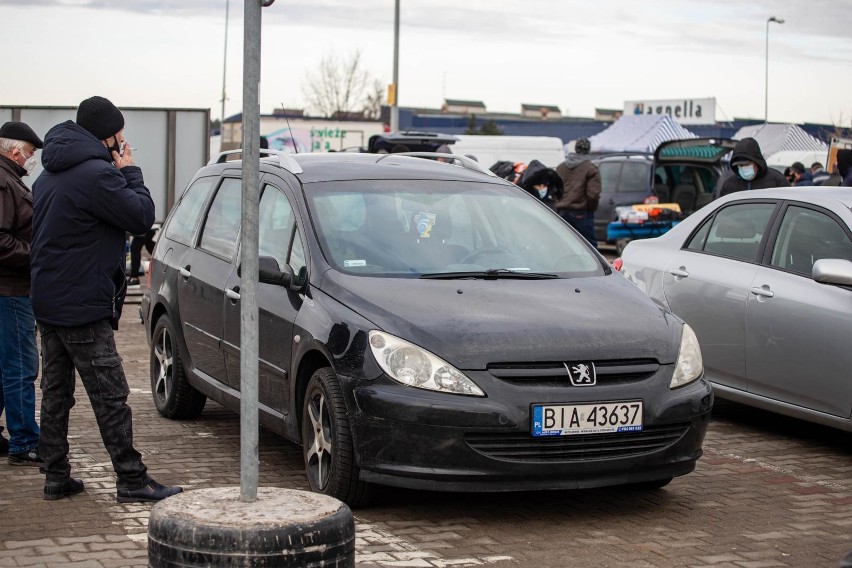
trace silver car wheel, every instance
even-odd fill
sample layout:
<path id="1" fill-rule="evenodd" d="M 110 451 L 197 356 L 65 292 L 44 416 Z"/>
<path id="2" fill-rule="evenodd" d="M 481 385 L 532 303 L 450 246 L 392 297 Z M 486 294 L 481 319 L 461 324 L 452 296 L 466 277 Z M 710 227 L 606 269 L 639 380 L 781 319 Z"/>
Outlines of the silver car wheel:
<path id="1" fill-rule="evenodd" d="M 333 457 L 332 428 L 324 393 L 315 391 L 307 407 L 310 423 L 309 446 L 306 450 L 308 473 L 313 479 L 318 487 L 323 488 L 327 486 Z"/>

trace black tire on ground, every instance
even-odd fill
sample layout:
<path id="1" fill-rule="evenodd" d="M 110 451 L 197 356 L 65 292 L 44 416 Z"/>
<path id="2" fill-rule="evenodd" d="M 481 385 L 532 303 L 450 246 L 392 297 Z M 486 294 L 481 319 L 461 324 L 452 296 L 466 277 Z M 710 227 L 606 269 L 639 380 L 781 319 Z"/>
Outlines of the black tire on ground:
<path id="1" fill-rule="evenodd" d="M 359 479 L 359 469 L 355 461 L 352 435 L 342 390 L 332 369 L 326 367 L 317 370 L 310 379 L 305 394 L 302 413 L 302 440 L 306 474 L 312 491 L 334 497 L 352 507 L 367 505 L 372 497 L 372 486 Z"/>
<path id="2" fill-rule="evenodd" d="M 339 501 L 309 492 L 271 488 L 259 488 L 256 502 L 246 503 L 241 501 L 239 488 L 207 488 L 177 495 L 155 504 L 149 516 L 148 531 L 148 565 L 155 568 L 184 568 L 192 566 L 313 568 L 326 567 L 349 568 L 355 566 L 355 527 L 351 510 Z"/>
<path id="3" fill-rule="evenodd" d="M 150 360 L 150 375 L 152 394 L 156 408 L 162 416 L 172 419 L 191 419 L 200 416 L 206 402 L 206 396 L 188 384 L 182 363 L 173 327 L 169 317 L 164 314 L 156 323 L 152 336 Z"/>

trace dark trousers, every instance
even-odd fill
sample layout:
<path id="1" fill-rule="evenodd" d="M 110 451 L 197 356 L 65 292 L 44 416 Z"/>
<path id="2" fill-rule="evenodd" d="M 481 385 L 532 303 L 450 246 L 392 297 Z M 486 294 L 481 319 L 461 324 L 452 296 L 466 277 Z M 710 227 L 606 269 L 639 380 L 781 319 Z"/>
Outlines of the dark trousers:
<path id="1" fill-rule="evenodd" d="M 68 433 L 69 413 L 75 402 L 75 369 L 79 374 L 90 400 L 104 444 L 110 456 L 117 478 L 116 489 L 136 489 L 147 481 L 147 471 L 140 454 L 133 446 L 131 409 L 126 403 L 129 389 L 115 344 L 112 327 L 108 321 L 104 320 L 78 327 L 58 327 L 39 324 L 42 348 L 42 376 L 41 429 L 38 452 L 44 461 L 42 468 L 47 483 L 61 483 L 70 477 Z"/>
<path id="2" fill-rule="evenodd" d="M 593 247 L 597 248 L 598 243 L 595 237 L 594 224 L 594 212 L 586 210 L 576 210 L 562 209 L 558 211 L 561 217 L 564 219 L 584 237 Z"/>
<path id="3" fill-rule="evenodd" d="M 130 249 L 130 277 L 135 278 L 139 276 L 139 271 L 141 263 L 141 253 L 143 245 L 150 255 L 153 251 L 155 244 L 153 237 L 156 231 L 152 229 L 143 235 L 134 235 L 131 240 Z"/>

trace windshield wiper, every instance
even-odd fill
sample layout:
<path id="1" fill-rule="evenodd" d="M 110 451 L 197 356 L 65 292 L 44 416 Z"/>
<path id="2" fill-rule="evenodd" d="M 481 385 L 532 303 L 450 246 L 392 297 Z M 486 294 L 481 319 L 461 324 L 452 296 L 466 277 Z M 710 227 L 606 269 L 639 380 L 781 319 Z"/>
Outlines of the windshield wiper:
<path id="1" fill-rule="evenodd" d="M 502 268 L 500 269 L 489 269 L 482 271 L 471 271 L 432 273 L 421 274 L 420 278 L 425 279 L 484 279 L 488 280 L 505 279 L 551 279 L 558 278 L 557 274 L 522 271 Z"/>

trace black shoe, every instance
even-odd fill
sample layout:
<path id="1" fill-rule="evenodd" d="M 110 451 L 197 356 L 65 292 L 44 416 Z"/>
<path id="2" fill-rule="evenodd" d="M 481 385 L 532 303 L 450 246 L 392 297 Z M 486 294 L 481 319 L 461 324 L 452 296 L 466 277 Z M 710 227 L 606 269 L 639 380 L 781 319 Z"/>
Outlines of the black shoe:
<path id="1" fill-rule="evenodd" d="M 4 437 L 0 436 L 0 456 L 6 455 L 8 454 L 9 444 L 8 440 Z"/>
<path id="2" fill-rule="evenodd" d="M 78 494 L 84 490 L 84 485 L 81 480 L 72 478 L 69 477 L 66 481 L 59 483 L 46 482 L 44 486 L 44 491 L 43 498 L 46 500 L 57 500 L 70 495 Z"/>
<path id="3" fill-rule="evenodd" d="M 37 449 L 32 449 L 25 452 L 14 454 L 9 453 L 8 458 L 7 457 L 9 465 L 20 466 L 33 466 L 37 467 L 42 465 L 43 461 L 38 454 Z"/>
<path id="4" fill-rule="evenodd" d="M 140 279 L 137 277 L 131 277 L 128 281 L 127 285 L 130 286 L 139 286 L 140 284 Z"/>
<path id="5" fill-rule="evenodd" d="M 182 492 L 182 488 L 177 486 L 164 486 L 150 478 L 138 489 L 117 489 L 117 501 L 120 503 L 143 502 L 156 502 L 171 496 Z"/>

